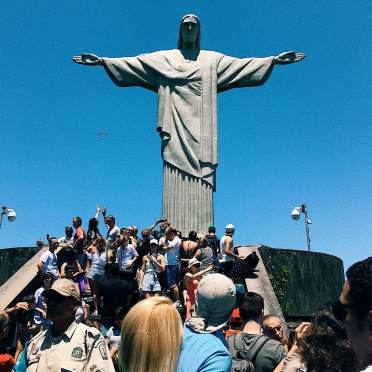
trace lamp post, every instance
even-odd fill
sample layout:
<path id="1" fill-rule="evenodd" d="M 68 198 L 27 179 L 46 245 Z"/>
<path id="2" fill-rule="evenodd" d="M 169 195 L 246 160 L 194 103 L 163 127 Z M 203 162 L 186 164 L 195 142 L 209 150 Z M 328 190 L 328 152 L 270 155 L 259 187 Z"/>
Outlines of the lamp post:
<path id="1" fill-rule="evenodd" d="M 3 206 L 2 209 L 0 216 L 0 230 L 1 228 L 3 217 L 5 215 L 7 215 L 7 218 L 9 222 L 13 222 L 16 218 L 16 213 L 14 209 Z"/>
<path id="2" fill-rule="evenodd" d="M 299 220 L 302 212 L 304 215 L 306 233 L 307 245 L 308 251 L 311 251 L 310 229 L 310 224 L 312 224 L 312 222 L 308 217 L 307 205 L 303 204 L 299 207 L 295 207 L 292 211 L 292 219 L 295 220 Z"/>

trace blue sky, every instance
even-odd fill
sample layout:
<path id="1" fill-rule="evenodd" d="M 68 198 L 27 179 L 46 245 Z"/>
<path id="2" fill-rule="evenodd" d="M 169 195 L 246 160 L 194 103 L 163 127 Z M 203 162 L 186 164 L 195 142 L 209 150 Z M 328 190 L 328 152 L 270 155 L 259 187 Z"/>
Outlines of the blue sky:
<path id="1" fill-rule="evenodd" d="M 307 203 L 312 221 L 311 232 L 313 250 L 333 254 L 343 259 L 345 266 L 371 255 L 372 205 L 372 140 L 371 119 L 372 1 L 321 1 L 158 1 L 78 1 L 51 2 L 43 0 L 36 2 L 3 2 L 1 6 L 0 95 L 1 160 L 0 203 L 15 208 L 18 215 L 15 223 L 5 222 L 0 232 L 0 247 L 30 245 L 47 233 L 60 236 L 74 215 L 80 215 L 85 222 L 92 216 L 97 203 L 106 206 L 122 226 L 136 223 L 141 229 L 160 216 L 162 172 L 159 137 L 156 132 L 156 94 L 139 88 L 120 89 L 113 85 L 102 69 L 74 65 L 69 58 L 81 52 L 91 52 L 104 56 L 129 56 L 157 50 L 175 48 L 180 17 L 191 12 L 200 16 L 202 27 L 202 47 L 238 57 L 274 55 L 289 49 L 306 52 L 305 62 L 288 66 L 276 66 L 270 79 L 263 87 L 233 90 L 219 95 L 219 162 L 215 200 L 215 222 L 220 234 L 226 222 L 236 225 L 236 243 L 261 243 L 274 247 L 306 249 L 304 221 L 293 222 L 289 215 L 294 206 Z M 96 135 L 104 130 L 109 134 L 101 139 Z"/>

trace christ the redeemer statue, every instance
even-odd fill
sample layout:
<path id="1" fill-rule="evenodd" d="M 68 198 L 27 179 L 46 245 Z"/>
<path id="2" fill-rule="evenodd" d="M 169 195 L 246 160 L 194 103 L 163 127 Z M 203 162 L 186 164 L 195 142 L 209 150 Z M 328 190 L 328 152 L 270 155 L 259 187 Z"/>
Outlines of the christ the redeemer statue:
<path id="1" fill-rule="evenodd" d="M 163 160 L 163 193 L 162 214 L 172 225 L 186 234 L 191 230 L 206 233 L 208 226 L 213 224 L 214 219 L 213 206 L 213 193 L 216 189 L 217 147 L 217 94 L 233 88 L 260 86 L 267 80 L 275 64 L 288 64 L 301 61 L 305 54 L 292 52 L 282 53 L 275 57 L 257 58 L 235 58 L 212 51 L 200 50 L 200 21 L 196 15 L 185 15 L 181 21 L 177 49 L 154 52 L 133 57 L 112 58 L 100 57 L 93 54 L 83 54 L 73 57 L 74 62 L 90 66 L 102 65 L 114 83 L 120 87 L 139 86 L 156 92 L 158 96 L 158 112 L 157 129 L 161 138 L 161 153 Z"/>

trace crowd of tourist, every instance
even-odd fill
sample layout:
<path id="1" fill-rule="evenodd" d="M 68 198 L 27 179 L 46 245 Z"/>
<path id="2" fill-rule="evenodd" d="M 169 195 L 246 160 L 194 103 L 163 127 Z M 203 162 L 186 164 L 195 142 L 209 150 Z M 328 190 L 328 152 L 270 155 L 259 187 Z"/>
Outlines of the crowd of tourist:
<path id="1" fill-rule="evenodd" d="M 296 329 L 289 330 L 283 320 L 274 314 L 264 315 L 265 298 L 247 289 L 246 280 L 254 271 L 260 259 L 255 252 L 245 256 L 233 243 L 235 228 L 231 223 L 226 226 L 224 235 L 219 239 L 213 225 L 202 235 L 190 230 L 185 237 L 166 220 L 159 220 L 139 233 L 136 226 L 118 227 L 114 216 L 97 206 L 95 217 L 90 219 L 86 232 L 81 217 L 75 217 L 62 238 L 47 236 L 47 244 L 37 265 L 40 285 L 33 296 L 27 296 L 14 306 L 0 312 L 0 371 L 157 371 L 202 372 L 213 371 L 302 372 L 335 371 L 339 372 L 372 371 L 372 258 L 353 264 L 347 272 L 347 279 L 339 299 L 322 307 L 309 322 L 299 324 Z M 101 214 L 107 231 L 104 235 L 98 227 Z"/>

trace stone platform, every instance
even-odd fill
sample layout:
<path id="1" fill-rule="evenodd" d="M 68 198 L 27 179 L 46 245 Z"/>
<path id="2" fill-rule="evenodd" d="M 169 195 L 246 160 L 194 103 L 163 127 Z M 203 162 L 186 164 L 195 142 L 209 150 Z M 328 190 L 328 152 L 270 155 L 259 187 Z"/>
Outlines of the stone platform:
<path id="1" fill-rule="evenodd" d="M 245 252 L 256 250 L 262 259 L 257 268 L 257 278 L 247 278 L 247 285 L 249 290 L 261 293 L 266 300 L 266 313 L 284 314 L 286 320 L 306 319 L 321 306 L 338 298 L 344 281 L 344 270 L 342 261 L 337 257 L 328 254 L 288 249 L 271 248 L 263 245 L 245 245 L 238 248 Z M 40 251 L 38 247 L 0 249 L 1 276 L 0 285 L 0 310 L 12 303 L 24 293 L 35 278 L 36 274 L 36 263 L 44 250 Z"/>

